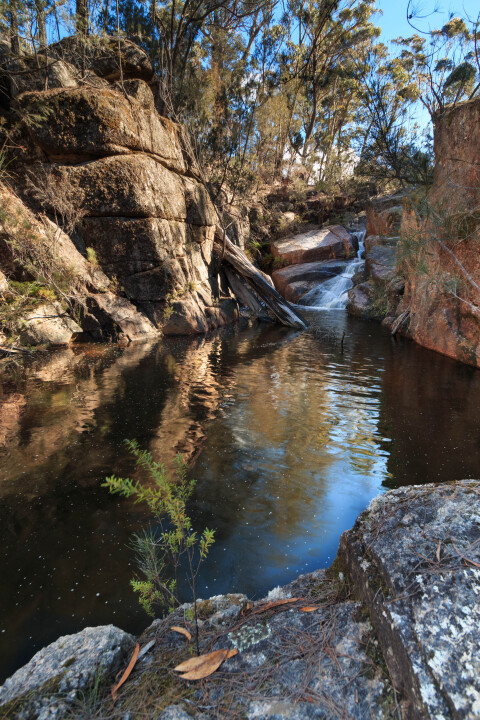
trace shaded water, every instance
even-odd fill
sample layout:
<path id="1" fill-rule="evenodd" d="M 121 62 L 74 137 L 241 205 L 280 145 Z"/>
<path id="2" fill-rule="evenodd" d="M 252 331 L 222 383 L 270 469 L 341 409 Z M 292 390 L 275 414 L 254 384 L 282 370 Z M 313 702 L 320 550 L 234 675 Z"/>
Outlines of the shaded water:
<path id="1" fill-rule="evenodd" d="M 311 313 L 317 329 L 300 334 L 269 325 L 242 331 L 230 329 L 215 336 L 195 340 L 181 339 L 123 349 L 95 347 L 62 350 L 33 362 L 26 379 L 5 380 L 0 398 L 0 609 L 0 676 L 10 674 L 44 644 L 87 625 L 112 622 L 135 633 L 149 624 L 127 585 L 134 569 L 128 543 L 131 532 L 147 523 L 141 507 L 109 495 L 100 485 L 107 473 L 132 474 L 134 467 L 123 446 L 123 438 L 135 438 L 157 457 L 169 462 L 177 450 L 185 453 L 197 482 L 192 508 L 194 523 L 214 526 L 218 538 L 200 578 L 201 596 L 237 590 L 259 598 L 275 585 L 287 582 L 301 572 L 328 566 L 335 555 L 339 537 L 373 496 L 389 486 L 480 476 L 480 373 L 409 343 L 392 340 L 375 325 L 345 317 L 344 312 Z M 340 354 L 340 338 L 345 331 L 344 354 Z"/>

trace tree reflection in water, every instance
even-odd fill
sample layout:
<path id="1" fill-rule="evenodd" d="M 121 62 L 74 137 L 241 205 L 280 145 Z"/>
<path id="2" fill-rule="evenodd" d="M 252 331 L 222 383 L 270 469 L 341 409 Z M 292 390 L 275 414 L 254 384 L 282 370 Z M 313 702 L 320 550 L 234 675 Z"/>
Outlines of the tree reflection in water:
<path id="1" fill-rule="evenodd" d="M 270 325 L 241 331 L 233 328 L 205 338 L 167 339 L 155 345 L 72 347 L 33 360 L 24 378 L 4 378 L 0 400 L 0 516 L 1 524 L 0 567 L 2 578 L 1 673 L 5 677 L 47 642 L 88 625 L 112 622 L 135 632 L 147 624 L 127 583 L 133 572 L 129 536 L 146 522 L 142 508 L 110 496 L 100 485 L 108 473 L 131 477 L 135 469 L 122 441 L 132 437 L 168 465 L 179 450 L 186 456 L 197 484 L 191 512 L 195 522 L 216 528 L 217 540 L 200 581 L 200 595 L 239 590 L 256 596 L 304 571 L 331 564 L 341 534 L 382 487 L 480 476 L 479 408 L 480 373 L 404 341 L 395 342 L 376 326 L 333 312 L 320 315 L 312 332 L 296 333 Z M 340 339 L 345 330 L 344 352 L 340 353 Z"/>

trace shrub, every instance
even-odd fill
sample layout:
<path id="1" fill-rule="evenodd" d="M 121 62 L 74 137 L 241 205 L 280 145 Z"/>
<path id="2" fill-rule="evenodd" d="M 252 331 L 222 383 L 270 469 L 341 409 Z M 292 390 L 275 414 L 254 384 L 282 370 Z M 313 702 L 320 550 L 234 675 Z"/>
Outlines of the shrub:
<path id="1" fill-rule="evenodd" d="M 153 484 L 149 485 L 140 482 L 113 476 L 108 477 L 103 485 L 110 491 L 146 504 L 160 526 L 160 536 L 150 532 L 134 535 L 134 543 L 138 564 L 143 576 L 132 580 L 131 585 L 139 597 L 139 602 L 148 614 L 153 615 L 153 607 L 157 604 L 171 612 L 179 603 L 177 593 L 178 571 L 182 560 L 186 561 L 188 582 L 192 590 L 197 652 L 199 652 L 196 580 L 201 563 L 205 560 L 214 541 L 214 531 L 207 528 L 199 535 L 194 530 L 186 509 L 186 504 L 194 489 L 195 481 L 186 479 L 186 466 L 181 455 L 176 455 L 176 471 L 173 479 L 168 476 L 163 465 L 153 460 L 150 453 L 140 449 L 137 442 L 127 440 L 126 444 L 136 460 L 136 466 L 146 471 Z M 173 567 L 173 578 L 168 572 Z"/>

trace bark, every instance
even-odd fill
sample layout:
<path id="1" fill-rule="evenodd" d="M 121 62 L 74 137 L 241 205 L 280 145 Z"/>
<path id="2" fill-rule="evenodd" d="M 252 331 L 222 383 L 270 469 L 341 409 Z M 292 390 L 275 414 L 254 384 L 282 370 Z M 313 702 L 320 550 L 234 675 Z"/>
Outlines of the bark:
<path id="1" fill-rule="evenodd" d="M 10 7 L 10 38 L 11 50 L 14 55 L 20 55 L 19 23 L 18 22 L 18 9 L 17 4 L 15 0 L 11 0 Z"/>
<path id="2" fill-rule="evenodd" d="M 88 0 L 76 0 L 76 31 L 77 35 L 82 35 L 86 37 L 88 34 Z"/>
<path id="3" fill-rule="evenodd" d="M 37 23 L 38 31 L 39 45 L 40 49 L 45 49 L 47 46 L 47 34 L 46 30 L 45 9 L 42 0 L 35 0 L 35 7 Z"/>
<path id="4" fill-rule="evenodd" d="M 243 253 L 225 236 L 223 230 L 217 225 L 215 245 L 219 255 L 227 264 L 231 265 L 237 275 L 243 279 L 265 303 L 280 323 L 286 326 L 298 329 L 306 329 L 305 323 L 286 300 L 276 291 L 261 272 L 253 266 Z"/>

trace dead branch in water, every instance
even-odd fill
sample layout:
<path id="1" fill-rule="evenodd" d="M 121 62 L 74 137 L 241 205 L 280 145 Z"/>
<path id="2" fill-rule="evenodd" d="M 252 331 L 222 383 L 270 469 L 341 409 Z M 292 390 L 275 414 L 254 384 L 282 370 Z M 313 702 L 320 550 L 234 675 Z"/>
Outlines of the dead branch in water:
<path id="1" fill-rule="evenodd" d="M 231 266 L 233 272 L 244 280 L 265 303 L 280 323 L 286 326 L 298 329 L 306 329 L 305 323 L 286 300 L 280 295 L 264 276 L 246 257 L 241 250 L 228 239 L 221 228 L 217 226 L 215 241 L 216 250 L 225 263 Z M 239 289 L 237 284 L 233 283 L 232 291 L 237 295 Z M 245 302 L 244 295 L 240 301 Z M 253 309 L 251 305 L 247 303 Z"/>

